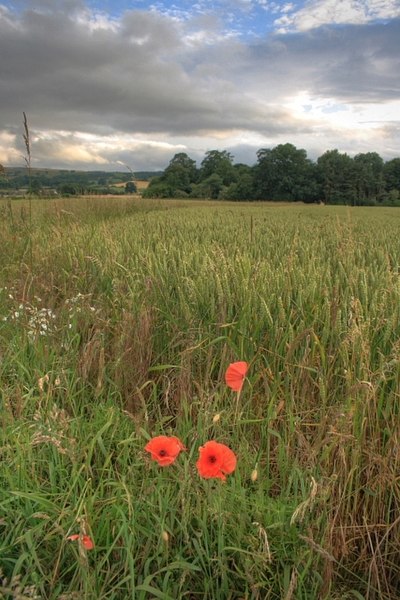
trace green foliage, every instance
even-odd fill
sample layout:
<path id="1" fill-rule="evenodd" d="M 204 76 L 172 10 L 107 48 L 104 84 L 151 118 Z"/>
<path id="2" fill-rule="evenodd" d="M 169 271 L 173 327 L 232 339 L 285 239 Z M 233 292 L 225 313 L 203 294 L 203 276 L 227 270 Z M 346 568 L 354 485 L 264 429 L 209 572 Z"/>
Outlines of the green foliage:
<path id="1" fill-rule="evenodd" d="M 257 154 L 258 162 L 255 168 L 256 194 L 259 199 L 273 200 L 313 200 L 316 193 L 312 186 L 313 174 L 313 166 L 311 162 L 307 157 L 305 150 L 297 148 L 290 143 L 278 145 L 271 150 L 267 149 L 259 150 Z"/>
<path id="2" fill-rule="evenodd" d="M 200 174 L 200 181 L 204 181 L 217 174 L 221 181 L 221 190 L 223 186 L 229 186 L 235 179 L 235 170 L 233 164 L 233 157 L 228 151 L 222 151 L 212 150 L 206 152 L 205 157 L 201 163 Z M 211 197 L 217 197 L 216 195 Z"/>
<path id="3" fill-rule="evenodd" d="M 212 173 L 209 177 L 202 179 L 200 183 L 192 187 L 192 191 L 191 195 L 196 198 L 200 198 L 217 199 L 220 197 L 222 191 L 225 189 L 222 177 L 216 173 Z"/>
<path id="4" fill-rule="evenodd" d="M 395 158 L 385 163 L 383 167 L 384 178 L 385 182 L 386 190 L 400 190 L 400 158 Z"/>
<path id="5" fill-rule="evenodd" d="M 367 204 L 381 202 L 384 196 L 384 180 L 383 171 L 384 163 L 382 158 L 376 152 L 371 152 L 363 154 L 357 154 L 354 158 L 354 172 L 356 191 L 356 204 Z"/>
<path id="6" fill-rule="evenodd" d="M 357 194 L 353 162 L 350 156 L 345 153 L 341 153 L 336 149 L 325 152 L 325 153 L 317 159 L 318 173 L 324 202 L 327 204 L 347 204 L 354 205 Z"/>
<path id="7" fill-rule="evenodd" d="M 148 187 L 143 191 L 142 196 L 144 198 L 173 198 L 176 192 L 176 190 L 168 183 L 163 181 L 161 177 L 154 177 L 151 181 Z"/>
<path id="8" fill-rule="evenodd" d="M 136 193 L 137 191 L 137 187 L 134 181 L 128 181 L 125 186 L 125 192 L 128 193 Z"/>
<path id="9" fill-rule="evenodd" d="M 62 185 L 61 185 L 59 189 L 61 195 L 66 196 L 76 195 L 78 194 L 78 190 L 77 186 L 73 184 L 66 183 Z"/>
<path id="10" fill-rule="evenodd" d="M 187 154 L 183 153 L 178 153 L 172 159 L 162 175 L 151 180 L 149 187 L 143 192 L 144 197 L 153 198 L 181 198 L 189 196 L 192 188 L 192 184 L 197 180 L 197 170 L 195 161 L 189 158 Z"/>
<path id="11" fill-rule="evenodd" d="M 186 197 L 207 199 L 301 201 L 307 203 L 343 204 L 372 206 L 378 204 L 395 206 L 395 191 L 400 189 L 400 178 L 398 164 L 395 159 L 386 164 L 378 154 L 373 152 L 357 155 L 353 158 L 336 150 L 329 150 L 319 157 L 316 163 L 307 158 L 306 151 L 288 143 L 279 145 L 271 149 L 262 149 L 257 152 L 257 163 L 252 167 L 241 164 L 233 164 L 233 157 L 229 152 L 213 150 L 207 152 L 198 170 L 195 166 L 195 162 L 184 153 L 176 154 L 161 176 L 153 178 L 144 196 L 150 198 L 182 198 Z"/>
<path id="12" fill-rule="evenodd" d="M 223 199 L 232 200 L 251 200 L 256 199 L 256 195 L 254 187 L 255 186 L 253 174 L 253 168 L 247 165 L 241 163 L 234 165 L 235 176 L 234 181 L 224 190 L 222 197 Z"/>
<path id="13" fill-rule="evenodd" d="M 31 185 L 31 193 L 32 193 L 39 196 L 42 192 L 43 191 L 42 186 L 39 180 L 35 178 L 35 179 L 32 180 Z"/>

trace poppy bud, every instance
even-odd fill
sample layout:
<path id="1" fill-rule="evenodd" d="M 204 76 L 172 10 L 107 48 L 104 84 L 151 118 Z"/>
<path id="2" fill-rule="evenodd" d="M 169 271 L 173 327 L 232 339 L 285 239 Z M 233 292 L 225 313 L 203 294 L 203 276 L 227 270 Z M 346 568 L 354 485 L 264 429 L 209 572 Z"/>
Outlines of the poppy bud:
<path id="1" fill-rule="evenodd" d="M 250 478 L 252 482 L 253 482 L 257 481 L 258 477 L 258 470 L 256 469 L 254 469 L 251 474 Z"/>
<path id="2" fill-rule="evenodd" d="M 218 422 L 219 421 L 221 417 L 220 413 L 216 413 L 218 414 L 215 414 L 212 420 L 214 424 Z"/>
<path id="3" fill-rule="evenodd" d="M 161 537 L 164 542 L 167 543 L 169 542 L 169 535 L 167 531 L 163 530 L 161 534 Z"/>

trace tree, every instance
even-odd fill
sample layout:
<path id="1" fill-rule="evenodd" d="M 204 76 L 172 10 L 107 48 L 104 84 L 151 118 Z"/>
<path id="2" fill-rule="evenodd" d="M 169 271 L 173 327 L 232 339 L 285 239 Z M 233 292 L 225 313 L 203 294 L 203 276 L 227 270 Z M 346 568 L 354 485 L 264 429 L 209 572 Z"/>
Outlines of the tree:
<path id="1" fill-rule="evenodd" d="M 224 192 L 223 198 L 231 200 L 251 200 L 255 198 L 254 183 L 253 168 L 244 164 L 234 164 L 235 179 Z"/>
<path id="2" fill-rule="evenodd" d="M 320 182 L 322 195 L 326 204 L 349 204 L 354 205 L 356 200 L 356 190 L 353 159 L 345 153 L 341 153 L 336 149 L 327 151 L 317 159 L 317 175 Z"/>
<path id="3" fill-rule="evenodd" d="M 375 152 L 368 152 L 370 153 L 358 154 L 354 157 L 354 169 L 357 198 L 357 204 L 370 204 L 383 199 L 384 191 L 384 178 L 383 171 L 384 163 L 382 158 Z"/>
<path id="4" fill-rule="evenodd" d="M 192 190 L 190 196 L 193 198 L 198 198 L 217 199 L 223 196 L 224 190 L 226 189 L 223 183 L 222 178 L 217 174 L 215 173 L 210 175 L 207 179 L 203 180 L 196 184 L 192 185 Z"/>
<path id="5" fill-rule="evenodd" d="M 169 198 L 173 197 L 174 190 L 166 183 L 162 181 L 162 176 L 154 177 L 150 182 L 149 186 L 143 191 L 142 196 L 144 198 Z"/>
<path id="6" fill-rule="evenodd" d="M 212 151 L 207 151 L 200 168 L 200 181 L 206 180 L 213 175 L 218 175 L 221 179 L 224 186 L 230 185 L 235 179 L 235 171 L 233 165 L 233 156 L 228 151 L 224 151 L 210 150 Z"/>
<path id="7" fill-rule="evenodd" d="M 394 190 L 400 191 L 400 158 L 395 158 L 384 163 L 383 171 L 385 183 L 385 187 L 387 191 Z"/>
<path id="8" fill-rule="evenodd" d="M 128 181 L 125 186 L 125 192 L 129 194 L 132 193 L 132 194 L 137 192 L 137 188 L 136 184 L 132 181 Z"/>
<path id="9" fill-rule="evenodd" d="M 191 186 L 197 179 L 197 171 L 196 162 L 185 153 L 177 153 L 172 159 L 162 175 L 161 175 L 160 180 L 165 186 L 171 190 L 171 197 L 175 196 L 175 189 L 188 195 L 191 191 Z"/>
<path id="10" fill-rule="evenodd" d="M 39 196 L 41 195 L 43 190 L 42 185 L 39 179 L 33 179 L 31 183 L 31 187 L 30 189 L 31 193 L 36 195 Z"/>
<path id="11" fill-rule="evenodd" d="M 167 166 L 166 172 L 167 172 L 176 168 L 181 168 L 187 172 L 191 180 L 197 179 L 197 171 L 196 162 L 192 159 L 185 153 L 181 152 L 174 155 L 170 162 L 168 168 Z"/>
<path id="12" fill-rule="evenodd" d="M 311 181 L 314 181 L 314 171 L 312 162 L 307 157 L 306 151 L 302 149 L 298 149 L 290 143 L 281 144 L 272 149 L 262 149 L 257 152 L 258 162 L 254 169 L 255 189 L 256 196 L 261 199 L 278 200 L 309 200 L 311 194 L 313 201 L 316 200 L 317 191 L 315 185 L 311 186 Z"/>
<path id="13" fill-rule="evenodd" d="M 64 196 L 76 195 L 78 192 L 76 185 L 70 183 L 66 183 L 62 185 L 61 185 L 59 189 L 59 192 Z"/>

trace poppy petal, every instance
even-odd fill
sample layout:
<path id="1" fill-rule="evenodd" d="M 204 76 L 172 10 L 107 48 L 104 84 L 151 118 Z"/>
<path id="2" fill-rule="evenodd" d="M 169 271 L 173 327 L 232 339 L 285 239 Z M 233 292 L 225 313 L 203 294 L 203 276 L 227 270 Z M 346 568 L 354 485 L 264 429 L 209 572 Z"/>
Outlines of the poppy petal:
<path id="1" fill-rule="evenodd" d="M 233 451 L 229 448 L 225 446 L 223 453 L 223 462 L 221 468 L 223 472 L 228 474 L 232 473 L 235 469 L 236 468 L 237 460 L 236 456 Z"/>
<path id="2" fill-rule="evenodd" d="M 75 541 L 79 540 L 82 544 L 86 550 L 90 550 L 94 548 L 94 543 L 90 536 L 86 535 L 73 534 L 73 535 L 67 537 L 66 539 L 71 541 Z"/>
<path id="3" fill-rule="evenodd" d="M 243 384 L 248 368 L 248 363 L 244 361 L 238 361 L 229 365 L 225 373 L 225 382 L 232 390 L 237 391 L 241 391 Z"/>
<path id="4" fill-rule="evenodd" d="M 85 549 L 90 550 L 94 548 L 94 543 L 91 538 L 87 535 L 84 535 L 82 538 L 82 543 L 85 548 Z"/>

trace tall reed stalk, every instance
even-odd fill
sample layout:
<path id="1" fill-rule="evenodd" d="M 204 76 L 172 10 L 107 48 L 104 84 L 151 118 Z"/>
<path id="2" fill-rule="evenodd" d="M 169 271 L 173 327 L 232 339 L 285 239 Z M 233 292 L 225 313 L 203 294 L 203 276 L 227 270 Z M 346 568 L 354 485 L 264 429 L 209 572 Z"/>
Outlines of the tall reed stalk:
<path id="1" fill-rule="evenodd" d="M 32 180 L 31 151 L 30 134 L 27 117 L 25 112 L 23 112 L 23 125 L 24 129 L 23 136 L 26 152 L 24 159 L 28 171 L 29 187 L 28 195 L 29 207 L 29 230 L 28 239 L 29 243 L 30 265 L 32 272 L 33 264 L 33 258 L 32 235 Z"/>

